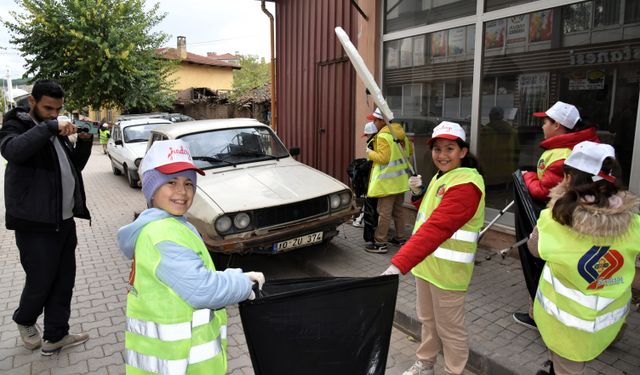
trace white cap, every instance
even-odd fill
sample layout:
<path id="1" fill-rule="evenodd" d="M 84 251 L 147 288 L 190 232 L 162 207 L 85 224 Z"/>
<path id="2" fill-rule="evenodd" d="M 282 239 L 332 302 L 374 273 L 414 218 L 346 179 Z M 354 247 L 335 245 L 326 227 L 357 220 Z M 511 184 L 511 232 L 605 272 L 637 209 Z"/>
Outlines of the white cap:
<path id="1" fill-rule="evenodd" d="M 541 118 L 548 117 L 559 123 L 565 127 L 569 129 L 573 129 L 580 118 L 579 112 L 575 106 L 559 101 L 558 101 L 550 108 L 544 112 L 539 112 L 533 113 L 533 117 L 539 117 Z"/>
<path id="2" fill-rule="evenodd" d="M 379 108 L 376 108 L 374 112 L 371 114 L 367 116 L 367 119 L 371 121 L 373 121 L 376 119 L 380 119 L 384 120 L 384 117 Z M 391 113 L 391 117 L 393 120 L 393 113 Z"/>
<path id="3" fill-rule="evenodd" d="M 434 139 L 438 138 L 442 138 L 452 140 L 460 139 L 464 142 L 466 142 L 466 137 L 464 129 L 457 123 L 445 121 L 444 120 L 433 129 L 432 138 L 427 142 L 430 146 Z"/>
<path id="4" fill-rule="evenodd" d="M 615 158 L 615 149 L 610 145 L 601 143 L 597 143 L 589 141 L 583 141 L 575 146 L 570 154 L 565 161 L 564 164 L 579 170 L 593 175 L 593 181 L 604 179 L 611 182 L 615 182 L 615 177 L 602 172 L 602 162 L 608 157 Z"/>
<path id="5" fill-rule="evenodd" d="M 364 129 L 364 134 L 366 135 L 370 135 L 375 134 L 379 131 L 373 122 L 369 122 L 365 124 Z"/>
<path id="6" fill-rule="evenodd" d="M 148 170 L 155 169 L 165 174 L 171 174 L 186 170 L 194 170 L 199 174 L 204 175 L 204 171 L 194 165 L 192 159 L 188 144 L 181 140 L 166 140 L 164 141 L 155 141 L 149 149 L 141 162 L 140 168 L 141 176 Z"/>

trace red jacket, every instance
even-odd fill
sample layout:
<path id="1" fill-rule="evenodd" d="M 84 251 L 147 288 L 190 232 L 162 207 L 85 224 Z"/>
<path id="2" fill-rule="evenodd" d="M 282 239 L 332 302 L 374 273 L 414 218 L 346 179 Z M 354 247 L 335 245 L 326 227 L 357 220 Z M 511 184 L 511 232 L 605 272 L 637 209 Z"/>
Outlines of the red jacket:
<path id="1" fill-rule="evenodd" d="M 546 168 L 542 179 L 539 179 L 536 172 L 527 172 L 523 174 L 523 178 L 532 198 L 541 201 L 549 201 L 549 191 L 563 180 L 564 176 L 563 167 L 564 169 L 564 158 L 551 164 Z M 546 150 L 560 148 L 568 148 L 572 149 L 577 144 L 583 141 L 587 141 L 600 142 L 595 128 L 589 128 L 581 131 L 554 136 L 545 140 L 540 143 L 540 147 Z"/>
<path id="2" fill-rule="evenodd" d="M 473 183 L 466 183 L 449 188 L 442 200 L 430 216 L 400 249 L 390 261 L 404 274 L 408 272 L 419 263 L 432 253 L 446 240 L 473 217 L 481 200 L 482 193 Z M 419 208 L 422 199 L 412 203 Z"/>

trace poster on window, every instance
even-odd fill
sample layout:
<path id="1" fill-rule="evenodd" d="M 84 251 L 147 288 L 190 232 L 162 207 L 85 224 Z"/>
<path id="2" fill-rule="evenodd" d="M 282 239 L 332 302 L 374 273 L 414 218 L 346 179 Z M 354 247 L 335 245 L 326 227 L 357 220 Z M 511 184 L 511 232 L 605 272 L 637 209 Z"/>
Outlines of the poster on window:
<path id="1" fill-rule="evenodd" d="M 605 71 L 601 70 L 593 70 L 589 71 L 574 72 L 570 75 L 569 82 L 569 91 L 590 90 L 601 90 L 605 88 Z"/>
<path id="2" fill-rule="evenodd" d="M 431 57 L 437 57 L 446 56 L 447 43 L 446 42 L 446 31 L 438 31 L 440 32 L 435 32 L 431 34 Z"/>
<path id="3" fill-rule="evenodd" d="M 395 69 L 399 68 L 399 54 L 398 41 L 393 41 L 385 43 L 386 57 L 386 69 Z"/>
<path id="4" fill-rule="evenodd" d="M 400 67 L 402 68 L 411 67 L 413 64 L 413 53 L 412 38 L 405 38 L 400 41 Z"/>
<path id="5" fill-rule="evenodd" d="M 413 38 L 413 66 L 420 66 L 425 64 L 425 35 L 421 35 Z"/>
<path id="6" fill-rule="evenodd" d="M 529 27 L 529 42 L 535 42 L 546 41 L 550 40 L 552 35 L 553 17 L 553 9 L 549 9 L 544 11 L 534 12 L 530 14 Z"/>
<path id="7" fill-rule="evenodd" d="M 467 42 L 466 46 L 468 55 L 469 54 L 473 54 L 475 50 L 475 25 L 469 25 L 471 26 L 467 26 Z"/>
<path id="8" fill-rule="evenodd" d="M 519 105 L 518 112 L 522 114 L 520 121 L 522 126 L 535 126 L 539 125 L 539 120 L 531 116 L 535 112 L 541 112 L 548 108 L 548 90 L 549 72 L 540 73 L 522 74 L 518 76 L 518 81 Z"/>
<path id="9" fill-rule="evenodd" d="M 448 45 L 448 52 L 449 56 L 456 55 L 460 55 L 465 53 L 466 35 L 466 27 L 462 27 L 449 30 Z"/>
<path id="10" fill-rule="evenodd" d="M 490 21 L 485 24 L 485 49 L 500 48 L 504 46 L 506 23 L 504 19 Z"/>
<path id="11" fill-rule="evenodd" d="M 507 21 L 507 45 L 516 45 L 523 44 L 526 42 L 528 26 L 529 16 L 525 14 L 526 15 L 521 15 L 509 17 Z"/>

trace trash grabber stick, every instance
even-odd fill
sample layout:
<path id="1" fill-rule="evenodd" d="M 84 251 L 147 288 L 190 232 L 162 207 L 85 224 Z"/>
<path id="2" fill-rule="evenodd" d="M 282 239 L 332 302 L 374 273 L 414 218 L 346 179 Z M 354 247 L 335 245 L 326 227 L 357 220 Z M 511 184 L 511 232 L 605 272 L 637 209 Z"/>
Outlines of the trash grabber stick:
<path id="1" fill-rule="evenodd" d="M 514 205 L 515 201 L 513 199 L 506 207 L 501 210 L 495 218 L 490 221 L 487 225 L 480 233 L 478 239 L 479 242 L 480 240 L 491 226 L 497 222 L 497 221 L 510 207 Z"/>
<path id="2" fill-rule="evenodd" d="M 515 243 L 507 248 L 500 250 L 498 252 L 501 256 L 503 260 L 511 249 L 516 248 L 527 242 L 529 239 L 529 237 L 526 237 L 521 240 Z M 494 254 L 494 253 L 491 254 L 486 256 L 485 259 L 487 260 L 491 260 Z"/>
<path id="3" fill-rule="evenodd" d="M 394 140 L 398 140 L 391 124 L 393 117 L 392 113 L 380 89 L 356 48 L 352 43 L 344 30 L 339 25 L 335 30 L 336 35 L 350 60 L 358 76 L 362 81 L 368 91 L 372 94 L 374 102 L 381 112 L 388 125 L 392 136 Z M 401 150 L 401 157 L 404 163 L 408 165 L 413 175 L 416 175 L 414 168 L 408 161 L 402 146 L 398 144 Z"/>

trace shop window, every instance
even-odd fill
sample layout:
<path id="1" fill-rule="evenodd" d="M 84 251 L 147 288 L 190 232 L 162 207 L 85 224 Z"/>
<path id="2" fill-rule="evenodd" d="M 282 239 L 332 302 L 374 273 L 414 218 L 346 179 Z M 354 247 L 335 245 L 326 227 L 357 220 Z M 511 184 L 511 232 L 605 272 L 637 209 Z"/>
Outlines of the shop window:
<path id="1" fill-rule="evenodd" d="M 472 15 L 476 13 L 476 2 L 467 0 L 385 0 L 385 32 L 391 32 L 440 22 L 466 16 Z"/>
<path id="2" fill-rule="evenodd" d="M 491 11 L 505 8 L 520 4 L 527 3 L 535 1 L 536 0 L 486 0 L 485 5 L 485 10 L 487 11 Z"/>
<path id="3" fill-rule="evenodd" d="M 594 0 L 594 28 L 600 28 L 613 25 L 618 25 L 620 22 L 620 0 Z"/>
<path id="4" fill-rule="evenodd" d="M 625 0 L 624 19 L 624 24 L 636 23 L 640 22 L 640 1 L 636 0 Z"/>
<path id="5" fill-rule="evenodd" d="M 589 30 L 592 16 L 592 1 L 564 6 L 562 11 L 563 15 L 563 31 L 565 34 Z"/>

